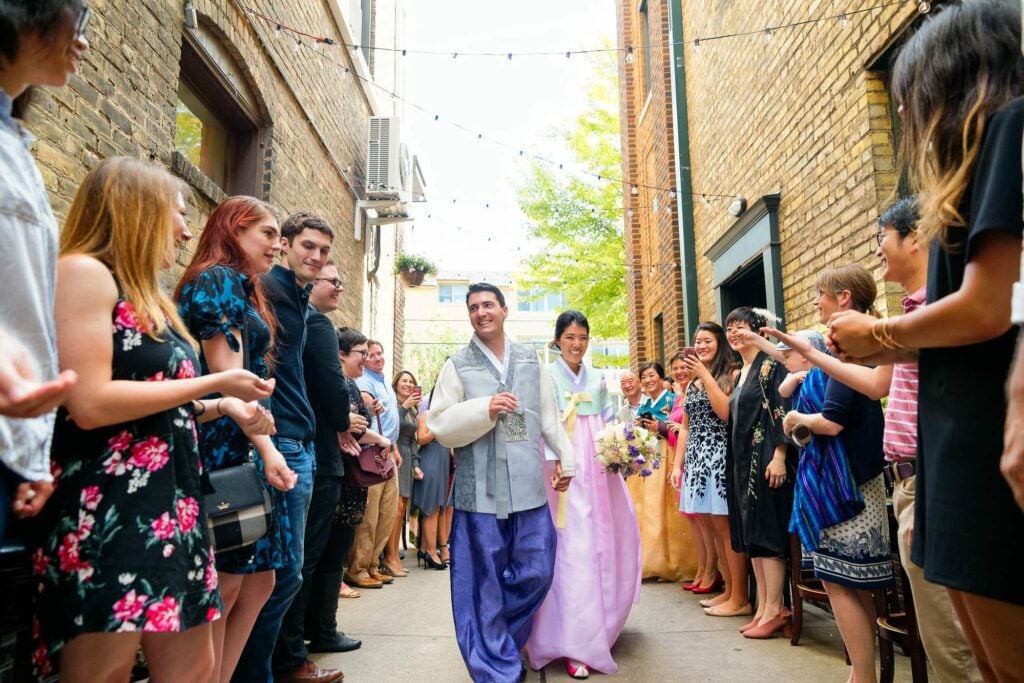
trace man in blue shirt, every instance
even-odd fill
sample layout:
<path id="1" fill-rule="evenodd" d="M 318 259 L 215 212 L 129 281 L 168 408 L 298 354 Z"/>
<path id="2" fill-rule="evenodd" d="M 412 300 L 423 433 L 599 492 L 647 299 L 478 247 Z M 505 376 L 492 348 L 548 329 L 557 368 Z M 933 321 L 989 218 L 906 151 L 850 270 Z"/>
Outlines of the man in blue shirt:
<path id="1" fill-rule="evenodd" d="M 391 583 L 394 579 L 380 571 L 379 557 L 390 536 L 398 510 L 399 489 L 396 475 L 386 481 L 371 487 L 367 491 L 367 502 L 362 523 L 357 527 L 346 582 L 361 588 L 379 588 L 385 583 Z M 398 403 L 394 391 L 383 374 L 385 360 L 382 343 L 371 339 L 368 343 L 368 352 L 363 375 L 355 381 L 371 410 L 380 420 L 380 433 L 392 443 L 391 452 L 395 462 L 396 473 L 401 464 L 401 458 L 395 445 L 399 434 L 399 416 Z M 376 429 L 376 425 L 371 425 L 371 429 Z"/>
<path id="2" fill-rule="evenodd" d="M 276 319 L 274 347 L 276 389 L 271 401 L 277 429 L 275 444 L 297 476 L 296 486 L 286 493 L 288 516 L 283 522 L 289 526 L 288 564 L 277 570 L 274 590 L 260 612 L 232 678 L 234 683 L 272 683 L 271 658 L 284 616 L 301 587 L 306 521 L 316 466 L 314 445 L 315 425 L 304 376 L 303 352 L 306 341 L 306 317 L 312 284 L 329 258 L 334 232 L 322 218 L 299 212 L 289 217 L 281 226 L 282 263 L 274 266 L 263 278 Z M 281 681 L 305 681 L 326 683 L 342 678 L 342 672 L 321 670 L 308 659 L 303 665 L 276 680 Z"/>

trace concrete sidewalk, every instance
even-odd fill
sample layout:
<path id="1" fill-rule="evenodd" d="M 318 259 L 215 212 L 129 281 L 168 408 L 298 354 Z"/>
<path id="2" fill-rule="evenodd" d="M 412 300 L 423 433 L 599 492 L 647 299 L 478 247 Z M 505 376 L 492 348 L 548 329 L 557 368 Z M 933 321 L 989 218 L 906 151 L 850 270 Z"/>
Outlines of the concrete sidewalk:
<path id="1" fill-rule="evenodd" d="M 736 630 L 747 620 L 740 618 L 715 618 L 706 616 L 697 604 L 698 598 L 672 584 L 644 582 L 640 602 L 634 608 L 613 653 L 619 666 L 618 681 L 783 681 L 787 683 L 845 682 L 849 673 L 836 623 L 827 615 L 812 607 L 807 610 L 801 645 L 793 648 L 787 639 L 756 641 L 743 638 Z M 378 590 L 361 590 L 362 598 L 339 600 L 339 625 L 347 634 L 363 640 L 363 648 L 351 653 L 313 656 L 319 665 L 343 669 L 346 682 L 389 681 L 469 682 L 454 636 L 448 572 L 416 568 L 414 551 L 410 551 L 410 575 Z M 530 672 L 527 681 L 570 681 L 562 663 L 557 660 L 540 672 Z M 896 682 L 910 682 L 909 659 L 896 652 Z M 607 678 L 594 672 L 590 680 Z"/>

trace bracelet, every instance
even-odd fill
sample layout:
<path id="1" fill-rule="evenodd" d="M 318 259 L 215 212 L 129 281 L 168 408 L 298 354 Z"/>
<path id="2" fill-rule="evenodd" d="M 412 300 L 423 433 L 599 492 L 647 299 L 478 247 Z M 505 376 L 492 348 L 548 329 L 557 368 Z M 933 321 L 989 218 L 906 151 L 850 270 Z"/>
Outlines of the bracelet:
<path id="1" fill-rule="evenodd" d="M 872 335 L 884 348 L 892 350 L 899 349 L 905 349 L 906 347 L 895 340 L 892 334 L 892 329 L 896 320 L 895 318 L 879 319 L 872 327 Z"/>
<path id="2" fill-rule="evenodd" d="M 216 404 L 215 407 L 216 410 L 222 417 L 224 414 L 221 409 L 221 402 L 226 398 L 228 398 L 223 396 L 218 399 Z"/>
<path id="3" fill-rule="evenodd" d="M 200 400 L 192 400 L 192 404 L 193 416 L 196 417 L 203 415 L 206 411 L 206 405 Z"/>

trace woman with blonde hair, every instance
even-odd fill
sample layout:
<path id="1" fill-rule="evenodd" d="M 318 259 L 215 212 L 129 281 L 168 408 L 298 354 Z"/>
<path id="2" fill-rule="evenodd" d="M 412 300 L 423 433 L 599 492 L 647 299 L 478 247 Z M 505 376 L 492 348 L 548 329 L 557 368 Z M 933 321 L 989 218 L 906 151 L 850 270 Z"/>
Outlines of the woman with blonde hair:
<path id="1" fill-rule="evenodd" d="M 155 165 L 127 158 L 106 159 L 86 176 L 72 203 L 60 244 L 56 313 L 60 367 L 77 371 L 78 379 L 58 417 L 52 454 L 56 490 L 33 530 L 34 568 L 40 584 L 36 598 L 39 637 L 32 661 L 40 676 L 47 675 L 59 655 L 63 681 L 128 680 L 140 644 L 155 680 L 201 680 L 210 677 L 214 659 L 209 623 L 220 617 L 221 604 L 200 484 L 201 468 L 194 422 L 228 414 L 252 435 L 273 431 L 272 419 L 254 401 L 269 396 L 274 385 L 240 369 L 199 377 L 195 344 L 158 281 L 160 270 L 174 264 L 176 247 L 189 238 L 180 182 Z M 204 401 L 199 398 L 218 391 L 226 397 Z"/>
<path id="2" fill-rule="evenodd" d="M 878 319 L 848 311 L 835 314 L 830 323 L 831 342 L 844 358 L 891 363 L 919 357 L 919 456 L 916 461 L 916 497 L 912 560 L 924 568 L 925 579 L 946 586 L 985 680 L 1022 680 L 1024 657 L 1019 635 L 1024 629 L 1024 584 L 1012 579 L 1024 564 L 1024 515 L 999 469 L 1007 410 L 1005 384 L 1018 332 L 1011 322 L 1011 288 L 1019 273 L 1022 231 L 1021 148 L 1024 135 L 1024 59 L 1021 54 L 1021 17 L 1019 3 L 1002 0 L 978 0 L 944 6 L 928 17 L 900 51 L 893 68 L 893 95 L 900 109 L 904 131 L 899 159 L 920 199 L 919 242 L 930 244 L 926 305 L 901 317 Z"/>

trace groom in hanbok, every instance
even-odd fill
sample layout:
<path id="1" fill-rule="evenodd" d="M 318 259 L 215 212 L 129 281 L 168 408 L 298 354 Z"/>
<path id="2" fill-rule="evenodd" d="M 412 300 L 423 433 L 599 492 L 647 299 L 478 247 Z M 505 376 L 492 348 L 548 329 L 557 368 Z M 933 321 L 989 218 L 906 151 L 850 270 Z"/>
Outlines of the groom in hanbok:
<path id="1" fill-rule="evenodd" d="M 469 317 L 475 332 L 469 344 L 446 360 L 434 388 L 426 424 L 440 444 L 455 449 L 456 471 L 453 492 L 454 513 L 450 537 L 452 602 L 457 641 L 471 677 L 476 683 L 519 681 L 525 672 L 519 653 L 529 638 L 532 619 L 552 583 L 557 539 L 548 506 L 543 461 L 545 449 L 558 457 L 550 484 L 557 491 L 566 491 L 575 471 L 572 446 L 560 422 L 552 381 L 533 350 L 510 341 L 502 329 L 508 313 L 503 294 L 494 284 L 476 283 L 469 285 L 466 301 Z"/>

